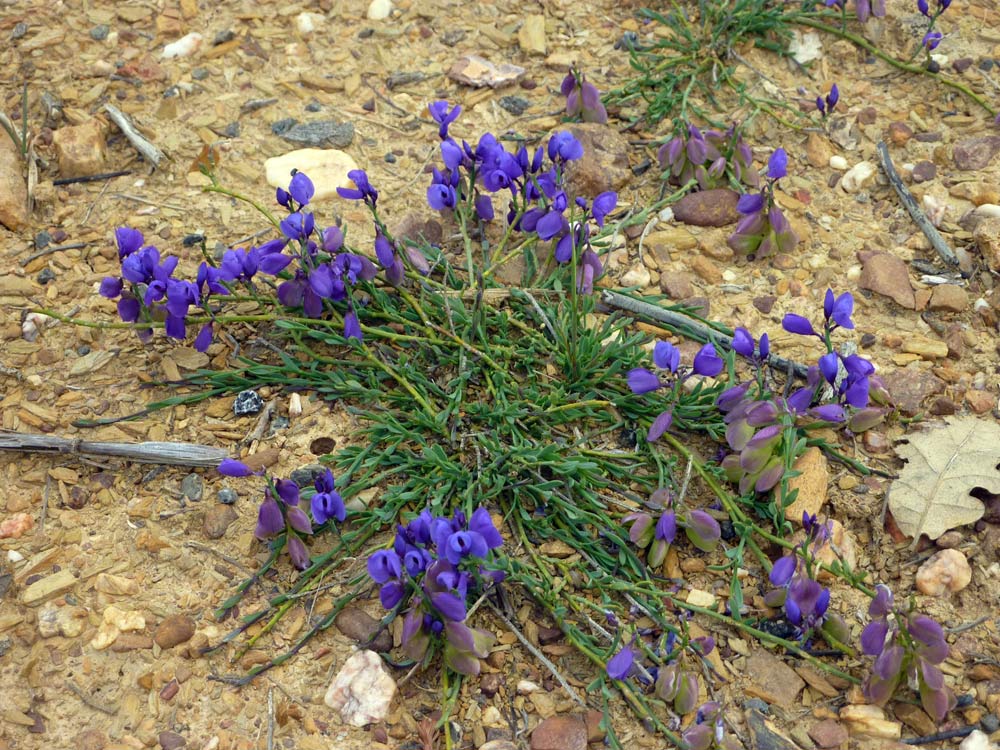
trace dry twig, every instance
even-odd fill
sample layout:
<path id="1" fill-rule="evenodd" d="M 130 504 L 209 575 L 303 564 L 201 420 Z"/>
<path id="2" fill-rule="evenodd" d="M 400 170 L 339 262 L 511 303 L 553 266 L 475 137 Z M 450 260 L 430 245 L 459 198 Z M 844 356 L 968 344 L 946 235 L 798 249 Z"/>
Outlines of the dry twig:
<path id="1" fill-rule="evenodd" d="M 121 457 L 131 461 L 179 466 L 214 467 L 230 454 L 225 449 L 191 443 L 150 441 L 138 443 L 128 443 L 80 440 L 46 435 L 20 433 L 0 429 L 0 450 L 8 450 L 56 454 L 66 454 Z"/>
<path id="2" fill-rule="evenodd" d="M 146 138 L 140 134 L 126 114 L 112 105 L 105 104 L 104 109 L 112 120 L 116 124 L 126 137 L 140 153 L 146 161 L 157 167 L 164 157 L 164 153 Z"/>

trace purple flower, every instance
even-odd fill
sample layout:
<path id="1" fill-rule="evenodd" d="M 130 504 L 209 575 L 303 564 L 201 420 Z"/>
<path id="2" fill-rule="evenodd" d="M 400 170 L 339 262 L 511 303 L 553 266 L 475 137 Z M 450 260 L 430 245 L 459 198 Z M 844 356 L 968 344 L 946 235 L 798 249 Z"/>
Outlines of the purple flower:
<path id="1" fill-rule="evenodd" d="M 258 511 L 258 519 L 254 533 L 256 538 L 260 539 L 264 539 L 280 532 L 285 527 L 284 518 L 280 508 L 275 500 L 268 496 L 261 504 Z"/>
<path id="2" fill-rule="evenodd" d="M 661 387 L 660 381 L 657 375 L 644 368 L 633 368 L 627 374 L 627 381 L 629 386 L 633 393 L 640 395 L 653 391 Z"/>
<path id="3" fill-rule="evenodd" d="M 717 375 L 723 370 L 725 363 L 723 359 L 717 355 L 713 344 L 709 343 L 703 346 L 695 356 L 693 362 L 693 372 L 699 375 L 704 376 L 713 377 Z"/>
<path id="4" fill-rule="evenodd" d="M 927 31 L 922 40 L 922 44 L 929 52 L 935 50 L 941 42 L 943 38 L 943 34 L 937 30 Z"/>
<path id="5" fill-rule="evenodd" d="M 482 535 L 476 532 L 458 531 L 449 536 L 444 553 L 447 560 L 456 566 L 464 557 L 483 558 L 487 554 L 488 548 Z"/>
<path id="6" fill-rule="evenodd" d="M 894 598 L 891 590 L 885 584 L 877 584 L 875 590 L 876 594 L 869 606 L 869 615 L 873 617 L 885 617 L 892 611 L 894 604 Z"/>
<path id="7" fill-rule="evenodd" d="M 292 479 L 279 479 L 274 482 L 274 488 L 279 498 L 288 506 L 296 506 L 300 503 L 299 487 Z"/>
<path id="8" fill-rule="evenodd" d="M 835 383 L 839 369 L 839 355 L 835 352 L 830 352 L 820 357 L 818 361 L 818 366 L 821 373 L 826 381 L 831 384 Z"/>
<path id="9" fill-rule="evenodd" d="M 376 583 L 383 584 L 392 579 L 400 579 L 402 572 L 402 566 L 401 561 L 397 553 L 392 550 L 378 550 L 370 556 L 367 562 L 367 569 L 370 576 Z"/>
<path id="10" fill-rule="evenodd" d="M 839 100 L 839 91 L 838 84 L 832 84 L 830 93 L 826 97 L 826 102 L 829 112 L 832 112 Z"/>
<path id="11" fill-rule="evenodd" d="M 886 637 L 889 631 L 889 626 L 885 619 L 878 619 L 871 622 L 863 629 L 861 636 L 861 644 L 862 650 L 866 655 L 875 656 L 881 654 L 885 647 Z"/>
<path id="12" fill-rule="evenodd" d="M 213 340 L 213 330 L 212 323 L 210 322 L 203 325 L 195 339 L 194 344 L 195 351 L 203 352 L 207 351 Z"/>
<path id="13" fill-rule="evenodd" d="M 296 201 L 300 207 L 307 205 L 315 193 L 315 189 L 311 180 L 302 172 L 297 171 L 292 177 L 289 185 L 288 192 L 292 199 Z"/>
<path id="14" fill-rule="evenodd" d="M 660 517 L 655 527 L 654 538 L 664 541 L 669 544 L 673 543 L 676 537 L 677 527 L 677 522 L 676 513 L 672 510 L 666 510 Z"/>
<path id="15" fill-rule="evenodd" d="M 293 565 L 297 570 L 305 570 L 310 566 L 311 562 L 306 547 L 300 538 L 294 534 L 289 534 L 286 543 L 288 552 Z"/>
<path id="16" fill-rule="evenodd" d="M 787 176 L 787 154 L 783 148 L 778 148 L 772 154 L 768 162 L 767 177 L 773 180 L 781 179 Z"/>
<path id="17" fill-rule="evenodd" d="M 283 235 L 292 240 L 303 240 L 307 238 L 312 234 L 315 224 L 313 213 L 293 212 L 280 222 L 279 227 Z"/>
<path id="18" fill-rule="evenodd" d="M 310 501 L 310 507 L 313 518 L 317 524 L 322 524 L 332 518 L 339 522 L 345 521 L 346 515 L 346 510 L 344 502 L 340 494 L 335 489 L 335 481 L 331 471 L 328 467 L 324 473 L 314 478 L 315 492 Z"/>
<path id="19" fill-rule="evenodd" d="M 141 249 L 144 240 L 143 235 L 139 230 L 127 227 L 120 227 L 115 230 L 116 243 L 118 247 L 119 259 L 121 260 Z"/>
<path id="20" fill-rule="evenodd" d="M 732 344 L 732 349 L 745 358 L 753 358 L 755 347 L 753 337 L 746 328 L 739 327 L 735 329 Z"/>
<path id="21" fill-rule="evenodd" d="M 617 204 L 618 197 L 616 192 L 612 191 L 600 193 L 593 201 L 591 212 L 595 221 L 599 227 L 603 227 L 606 215 L 613 211 Z"/>
<path id="22" fill-rule="evenodd" d="M 660 413 L 650 426 L 646 438 L 647 442 L 654 442 L 668 430 L 672 423 L 673 413 L 671 408 Z"/>
<path id="23" fill-rule="evenodd" d="M 121 295 L 123 287 L 123 280 L 119 277 L 107 277 L 101 280 L 99 291 L 100 295 L 108 299 L 114 299 Z"/>
<path id="24" fill-rule="evenodd" d="M 363 200 L 372 207 L 375 207 L 379 193 L 371 186 L 366 172 L 362 170 L 350 170 L 347 176 L 354 184 L 356 188 L 350 188 L 338 187 L 337 192 L 341 197 L 350 200 Z"/>
<path id="25" fill-rule="evenodd" d="M 797 558 L 794 554 L 784 556 L 775 562 L 770 573 L 769 579 L 774 586 L 785 587 L 791 579 L 795 572 L 797 567 Z"/>
<path id="26" fill-rule="evenodd" d="M 824 303 L 824 316 L 827 322 L 832 321 L 838 326 L 849 329 L 853 329 L 854 325 L 851 319 L 851 315 L 853 311 L 854 301 L 853 297 L 848 291 L 836 297 L 831 289 L 828 289 L 825 296 Z"/>
<path id="27" fill-rule="evenodd" d="M 618 680 L 623 680 L 628 678 L 634 669 L 635 653 L 631 645 L 627 645 L 608 661 L 606 667 L 606 673 L 611 679 Z"/>
<path id="28" fill-rule="evenodd" d="M 447 184 L 433 183 L 427 188 L 427 201 L 431 208 L 438 211 L 455 208 L 457 197 L 454 188 Z"/>
<path id="29" fill-rule="evenodd" d="M 447 101 L 441 100 L 430 103 L 428 106 L 428 110 L 433 120 L 439 124 L 439 137 L 443 140 L 447 138 L 449 125 L 456 120 L 461 113 L 462 108 L 459 104 L 449 110 L 449 106 Z"/>
<path id="30" fill-rule="evenodd" d="M 480 219 L 486 222 L 490 222 L 494 219 L 495 215 L 492 201 L 489 195 L 482 194 L 476 196 L 474 204 L 476 212 Z"/>
<path id="31" fill-rule="evenodd" d="M 654 345 L 653 356 L 653 361 L 656 367 L 676 373 L 680 362 L 680 351 L 675 346 L 668 342 L 664 341 L 659 341 Z"/>
<path id="32" fill-rule="evenodd" d="M 784 316 L 782 320 L 782 326 L 787 332 L 799 335 L 817 335 L 808 319 L 800 315 L 789 313 Z"/>
<path id="33" fill-rule="evenodd" d="M 494 525 L 488 510 L 481 506 L 475 510 L 469 520 L 469 530 L 482 536 L 488 549 L 493 549 L 499 547 L 504 543 L 501 535 Z"/>
<path id="34" fill-rule="evenodd" d="M 222 460 L 217 469 L 222 476 L 235 477 L 244 477 L 251 476 L 254 472 L 244 463 L 231 458 L 227 458 Z"/>
<path id="35" fill-rule="evenodd" d="M 745 216 L 759 213 L 764 206 L 765 202 L 764 194 L 758 193 L 748 193 L 741 196 L 737 204 L 737 211 Z"/>
<path id="36" fill-rule="evenodd" d="M 558 161 L 566 162 L 578 159 L 583 156 L 583 145 L 568 131 L 559 131 L 550 138 L 547 148 L 548 156 L 553 162 Z"/>
<path id="37" fill-rule="evenodd" d="M 930 14 L 928 0 L 917 0 L 918 11 L 926 17 L 930 17 Z"/>
<path id="38" fill-rule="evenodd" d="M 310 535 L 313 533 L 312 524 L 309 518 L 302 509 L 296 506 L 288 509 L 286 513 L 286 520 L 291 527 L 300 533 Z"/>

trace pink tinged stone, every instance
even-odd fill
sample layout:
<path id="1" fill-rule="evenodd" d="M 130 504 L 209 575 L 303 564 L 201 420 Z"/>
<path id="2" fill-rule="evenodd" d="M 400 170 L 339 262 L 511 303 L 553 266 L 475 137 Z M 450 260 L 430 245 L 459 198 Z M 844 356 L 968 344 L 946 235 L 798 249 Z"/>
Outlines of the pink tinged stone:
<path id="1" fill-rule="evenodd" d="M 964 554 L 957 549 L 944 549 L 930 557 L 918 570 L 916 576 L 916 587 L 923 594 L 931 596 L 941 596 L 960 591 L 969 585 L 972 573 L 971 568 Z"/>
<path id="2" fill-rule="evenodd" d="M 339 712 L 344 723 L 359 727 L 381 721 L 386 717 L 397 688 L 396 683 L 384 668 L 381 658 L 375 651 L 365 650 L 356 653 L 349 658 L 331 683 L 325 695 L 324 702 L 328 706 Z"/>
<path id="3" fill-rule="evenodd" d="M 0 522 L 0 539 L 5 538 L 19 538 L 34 527 L 34 520 L 32 516 L 26 513 L 15 513 Z"/>

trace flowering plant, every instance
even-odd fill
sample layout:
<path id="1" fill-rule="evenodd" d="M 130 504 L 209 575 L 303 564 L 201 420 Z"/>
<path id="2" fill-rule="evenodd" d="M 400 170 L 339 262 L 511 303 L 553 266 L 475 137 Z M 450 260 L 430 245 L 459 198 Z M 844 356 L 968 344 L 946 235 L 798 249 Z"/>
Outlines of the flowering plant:
<path id="1" fill-rule="evenodd" d="M 774 199 L 774 188 L 779 180 L 787 176 L 787 155 L 784 149 L 778 147 L 770 157 L 765 175 L 767 179 L 760 192 L 744 194 L 738 201 L 737 210 L 742 216 L 734 232 L 728 239 L 728 245 L 738 254 L 765 257 L 775 252 L 791 252 L 799 240 Z"/>
<path id="2" fill-rule="evenodd" d="M 733 182 L 757 188 L 761 179 L 753 163 L 752 152 L 735 125 L 721 133 L 715 130 L 703 131 L 692 124 L 687 124 L 683 135 L 676 135 L 659 148 L 657 155 L 661 168 L 665 170 L 664 176 L 671 184 L 685 185 L 694 180 L 700 189 L 706 190 Z"/>

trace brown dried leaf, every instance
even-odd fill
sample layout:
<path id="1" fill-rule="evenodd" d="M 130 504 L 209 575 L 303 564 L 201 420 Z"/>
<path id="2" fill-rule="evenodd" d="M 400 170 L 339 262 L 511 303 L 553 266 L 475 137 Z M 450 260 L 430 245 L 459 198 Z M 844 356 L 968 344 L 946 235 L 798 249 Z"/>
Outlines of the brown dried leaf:
<path id="1" fill-rule="evenodd" d="M 996 468 L 1000 460 L 1000 426 L 995 422 L 969 417 L 953 417 L 945 420 L 945 426 L 908 436 L 908 442 L 897 446 L 897 454 L 908 462 L 892 485 L 888 504 L 899 528 L 916 541 L 922 533 L 935 540 L 948 530 L 978 521 L 985 512 L 984 504 L 969 494 L 974 487 L 982 487 L 992 492 L 1000 492 L 1000 473 Z"/>

